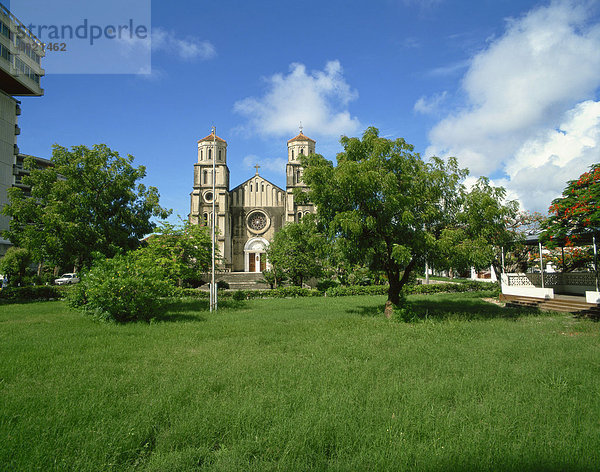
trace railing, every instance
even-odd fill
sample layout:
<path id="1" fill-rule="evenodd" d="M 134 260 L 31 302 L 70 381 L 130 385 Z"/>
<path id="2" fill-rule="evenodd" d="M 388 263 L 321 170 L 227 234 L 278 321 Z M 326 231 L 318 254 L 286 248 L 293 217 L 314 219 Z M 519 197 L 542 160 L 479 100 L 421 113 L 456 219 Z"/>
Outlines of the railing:
<path id="1" fill-rule="evenodd" d="M 565 273 L 559 272 L 544 272 L 543 276 L 544 288 L 551 288 L 566 289 L 567 287 L 571 290 L 587 287 L 595 287 L 596 281 L 596 276 L 594 272 L 569 272 Z M 535 287 L 542 287 L 542 273 L 506 273 L 501 276 L 503 284 L 514 287 L 524 286 Z"/>
<path id="2" fill-rule="evenodd" d="M 528 276 L 534 274 L 529 274 L 503 273 L 502 276 L 502 282 L 509 286 L 535 286 L 530 280 Z"/>

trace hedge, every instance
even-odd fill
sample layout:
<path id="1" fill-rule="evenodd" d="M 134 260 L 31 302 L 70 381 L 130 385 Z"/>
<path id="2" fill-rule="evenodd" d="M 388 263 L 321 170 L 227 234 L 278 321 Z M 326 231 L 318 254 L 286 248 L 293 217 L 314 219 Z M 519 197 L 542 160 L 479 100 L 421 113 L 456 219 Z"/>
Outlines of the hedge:
<path id="1" fill-rule="evenodd" d="M 360 295 L 386 295 L 388 291 L 388 285 L 368 285 L 366 286 L 342 286 L 330 287 L 324 291 L 293 286 L 288 286 L 270 290 L 219 290 L 219 298 L 241 300 L 260 298 L 280 298 L 317 297 L 321 296 L 332 297 Z M 49 286 L 42 286 L 7 287 L 0 291 L 0 300 L 13 301 L 31 301 L 61 299 L 66 297 L 69 292 L 73 290 L 74 286 Z M 404 290 L 405 294 L 427 294 L 447 292 L 493 291 L 500 293 L 499 283 L 469 281 L 462 283 L 440 283 L 424 285 L 405 285 Z M 209 291 L 186 288 L 177 292 L 178 296 L 209 299 Z"/>
<path id="2" fill-rule="evenodd" d="M 42 285 L 40 286 L 7 287 L 0 290 L 0 300 L 15 301 L 30 301 L 51 300 L 65 298 L 67 291 L 62 287 L 47 285 Z"/>
<path id="3" fill-rule="evenodd" d="M 331 287 L 324 291 L 293 286 L 288 286 L 270 290 L 253 290 L 219 291 L 219 299 L 234 299 L 239 300 L 261 298 L 287 298 L 324 296 L 329 297 L 334 297 L 360 295 L 387 295 L 389 287 L 388 285 L 369 285 L 365 286 L 341 286 Z M 463 283 L 444 283 L 424 285 L 405 285 L 404 290 L 405 294 L 425 294 L 449 292 L 495 291 L 499 293 L 500 286 L 496 283 L 470 281 Z M 208 299 L 210 292 L 194 289 L 182 289 L 179 295 Z"/>

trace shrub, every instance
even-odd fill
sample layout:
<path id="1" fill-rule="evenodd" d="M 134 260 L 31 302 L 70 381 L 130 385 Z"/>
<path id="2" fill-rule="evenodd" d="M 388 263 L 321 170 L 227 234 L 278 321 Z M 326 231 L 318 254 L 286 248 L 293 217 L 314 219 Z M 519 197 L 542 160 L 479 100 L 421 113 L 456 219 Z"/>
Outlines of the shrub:
<path id="1" fill-rule="evenodd" d="M 359 295 L 388 295 L 388 285 L 365 285 L 343 286 L 339 285 L 328 288 L 325 292 L 312 289 L 302 288 L 295 286 L 281 287 L 271 290 L 241 290 L 226 292 L 219 292 L 219 298 L 224 299 L 232 298 L 238 300 L 261 298 L 290 298 L 312 296 L 322 296 L 333 297 Z M 425 294 L 447 292 L 490 291 L 495 291 L 499 293 L 499 285 L 485 282 L 468 282 L 459 284 L 453 283 L 422 285 L 405 285 L 403 290 L 404 294 Z M 183 289 L 177 292 L 181 296 L 187 296 L 205 299 L 209 297 L 209 292 L 192 289 Z"/>
<path id="2" fill-rule="evenodd" d="M 88 272 L 82 275 L 81 281 L 69 297 L 69 305 L 79 307 L 103 319 L 121 322 L 148 320 L 156 316 L 164 302 L 164 297 L 173 293 L 174 289 L 165 278 L 160 268 L 141 263 L 134 252 L 109 259 L 97 261 Z"/>
<path id="3" fill-rule="evenodd" d="M 63 298 L 64 291 L 61 291 L 58 287 L 52 286 L 24 286 L 20 287 L 6 287 L 0 291 L 0 299 L 10 301 L 31 301 L 50 300 Z"/>
<path id="4" fill-rule="evenodd" d="M 325 279 L 318 282 L 316 287 L 320 292 L 324 292 L 330 288 L 336 287 L 340 284 L 339 283 L 333 280 L 329 279 Z"/>
<path id="5" fill-rule="evenodd" d="M 25 282 L 26 273 L 31 261 L 31 254 L 27 249 L 14 246 L 10 246 L 0 261 L 0 273 L 4 274 L 8 279 L 10 285 L 16 287 Z"/>
<path id="6" fill-rule="evenodd" d="M 482 282 L 474 281 L 469 281 L 462 283 L 445 283 L 433 284 L 411 285 L 406 285 L 403 290 L 408 294 L 425 294 L 447 292 L 461 292 L 484 291 L 492 291 L 496 293 L 500 293 L 500 285 L 497 283 Z"/>
<path id="7" fill-rule="evenodd" d="M 286 287 L 279 287 L 269 292 L 271 297 L 276 298 L 291 298 L 313 296 L 320 296 L 320 294 L 317 290 L 313 290 L 297 286 L 290 286 Z"/>
<path id="8" fill-rule="evenodd" d="M 330 288 L 326 290 L 326 296 L 331 297 L 345 296 L 360 295 L 383 295 L 387 294 L 388 290 L 388 285 L 352 285 L 350 286 L 339 286 Z"/>
<path id="9" fill-rule="evenodd" d="M 219 280 L 218 282 L 217 280 L 217 289 L 228 289 L 230 288 L 229 283 L 223 280 Z"/>

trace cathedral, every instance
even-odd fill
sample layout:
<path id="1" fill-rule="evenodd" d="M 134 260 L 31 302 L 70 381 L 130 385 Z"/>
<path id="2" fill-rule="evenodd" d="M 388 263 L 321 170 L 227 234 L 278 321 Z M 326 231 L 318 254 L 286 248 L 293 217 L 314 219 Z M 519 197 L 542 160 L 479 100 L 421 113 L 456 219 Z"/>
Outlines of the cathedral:
<path id="1" fill-rule="evenodd" d="M 227 142 L 213 133 L 198 141 L 198 157 L 194 167 L 194 179 L 189 218 L 191 223 L 212 225 L 212 203 L 215 198 L 216 223 L 218 247 L 222 258 L 221 270 L 236 272 L 261 272 L 270 267 L 265 253 L 273 236 L 286 223 L 299 221 L 305 214 L 314 212 L 314 206 L 310 204 L 298 204 L 295 200 L 293 192 L 294 188 L 307 189 L 302 180 L 303 169 L 299 160 L 300 155 L 307 155 L 315 152 L 315 141 L 304 135 L 300 127 L 300 133 L 287 142 L 286 189 L 282 189 L 259 175 L 260 166 L 256 165 L 256 174 L 230 191 L 229 170 L 227 163 Z M 215 191 L 213 196 L 213 159 L 215 159 Z"/>

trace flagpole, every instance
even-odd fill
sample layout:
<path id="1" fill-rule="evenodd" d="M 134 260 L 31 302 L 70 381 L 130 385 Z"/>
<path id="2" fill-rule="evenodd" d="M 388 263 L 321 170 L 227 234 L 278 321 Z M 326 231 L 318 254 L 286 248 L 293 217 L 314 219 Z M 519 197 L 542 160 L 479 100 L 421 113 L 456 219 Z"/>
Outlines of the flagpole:
<path id="1" fill-rule="evenodd" d="M 211 279 L 210 302 L 210 311 L 217 310 L 217 290 L 215 284 L 215 235 L 216 217 L 215 210 L 216 190 L 215 192 L 216 184 L 216 155 L 217 151 L 216 146 L 216 127 L 212 126 L 213 140 L 213 147 L 212 158 L 213 162 L 212 181 L 212 219 L 211 231 L 212 253 L 212 266 Z"/>

